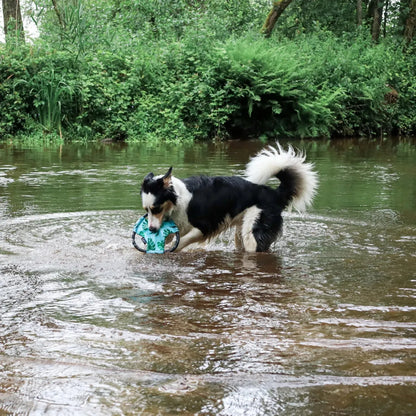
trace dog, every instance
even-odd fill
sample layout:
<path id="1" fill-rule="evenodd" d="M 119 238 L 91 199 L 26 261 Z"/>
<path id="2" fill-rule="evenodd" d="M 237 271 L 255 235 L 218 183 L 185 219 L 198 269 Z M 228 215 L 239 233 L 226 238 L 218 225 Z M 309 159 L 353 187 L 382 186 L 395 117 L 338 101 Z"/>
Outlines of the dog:
<path id="1" fill-rule="evenodd" d="M 249 161 L 246 168 L 245 178 L 238 176 L 195 176 L 180 180 L 172 175 L 172 167 L 168 168 L 167 174 L 155 176 L 151 171 L 144 179 L 141 188 L 142 205 L 148 214 L 149 231 L 157 232 L 164 220 L 171 219 L 176 223 L 180 233 L 180 242 L 177 250 L 181 250 L 191 244 L 204 242 L 216 236 L 223 231 L 231 227 L 236 226 L 235 239 L 236 248 L 251 252 L 266 252 L 281 233 L 283 223 L 282 210 L 293 208 L 302 212 L 311 204 L 317 189 L 318 179 L 313 164 L 305 162 L 306 156 L 301 152 L 296 152 L 291 145 L 286 151 L 278 142 L 275 147 L 270 146 L 262 150 Z M 281 182 L 276 190 L 265 185 L 274 176 Z"/>

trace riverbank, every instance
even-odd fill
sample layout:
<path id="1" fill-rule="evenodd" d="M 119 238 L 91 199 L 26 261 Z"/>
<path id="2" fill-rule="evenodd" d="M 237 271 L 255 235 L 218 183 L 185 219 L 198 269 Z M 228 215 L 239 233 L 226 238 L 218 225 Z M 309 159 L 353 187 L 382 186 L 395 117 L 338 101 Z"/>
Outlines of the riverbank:
<path id="1" fill-rule="evenodd" d="M 64 139 L 163 142 L 192 142 L 196 140 L 254 137 L 264 140 L 277 137 L 307 138 L 323 138 L 343 136 L 378 136 L 400 134 L 416 134 L 416 56 L 413 45 L 404 45 L 401 36 L 386 36 L 375 44 L 366 28 L 339 31 L 336 27 L 312 26 L 293 32 L 288 20 L 280 32 L 267 39 L 258 32 L 267 6 L 257 9 L 251 4 L 245 4 L 244 16 L 235 14 L 243 6 L 223 2 L 221 6 L 212 4 L 205 9 L 182 4 L 162 10 L 141 3 L 139 12 L 126 7 L 126 14 L 106 3 L 98 5 L 80 3 L 65 5 L 66 20 L 73 16 L 63 27 L 57 26 L 55 13 L 45 15 L 41 21 L 39 37 L 29 44 L 13 39 L 0 46 L 0 137 L 30 137 L 40 140 L 49 135 Z M 351 18 L 351 11 L 343 17 Z"/>

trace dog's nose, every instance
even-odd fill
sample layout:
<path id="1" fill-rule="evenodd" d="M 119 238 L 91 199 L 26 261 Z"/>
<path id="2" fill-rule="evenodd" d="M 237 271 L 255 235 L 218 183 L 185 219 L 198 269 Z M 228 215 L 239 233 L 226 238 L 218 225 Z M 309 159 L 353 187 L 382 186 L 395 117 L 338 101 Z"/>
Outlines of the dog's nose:
<path id="1" fill-rule="evenodd" d="M 152 232 L 156 232 L 157 230 L 157 228 L 153 226 L 149 226 L 149 231 Z"/>

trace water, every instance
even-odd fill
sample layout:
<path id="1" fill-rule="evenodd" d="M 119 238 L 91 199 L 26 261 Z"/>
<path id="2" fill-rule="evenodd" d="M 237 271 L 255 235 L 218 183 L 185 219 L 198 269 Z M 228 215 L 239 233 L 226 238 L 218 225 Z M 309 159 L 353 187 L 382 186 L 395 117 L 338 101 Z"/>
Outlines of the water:
<path id="1" fill-rule="evenodd" d="M 197 173 L 242 174 L 247 159 L 263 146 L 258 142 L 234 142 L 185 146 L 161 146 L 88 144 L 27 148 L 0 143 L 0 415 L 245 415 L 411 415 L 416 413 L 416 182 L 416 148 L 414 140 L 378 142 L 344 140 L 331 142 L 293 142 L 308 153 L 308 160 L 314 161 L 320 176 L 320 189 L 313 208 L 307 215 L 286 214 L 283 237 L 274 245 L 271 253 L 245 254 L 234 250 L 232 234 L 227 233 L 203 250 L 163 255 L 142 255 L 131 247 L 130 236 L 133 225 L 140 215 L 139 181 L 151 170 L 160 173 L 172 165 L 178 178 Z"/>

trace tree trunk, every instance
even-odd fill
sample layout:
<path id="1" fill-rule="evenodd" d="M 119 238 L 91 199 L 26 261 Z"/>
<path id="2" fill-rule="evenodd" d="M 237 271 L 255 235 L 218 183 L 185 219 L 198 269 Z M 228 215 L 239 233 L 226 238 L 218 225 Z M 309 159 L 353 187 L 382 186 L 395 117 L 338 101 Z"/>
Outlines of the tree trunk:
<path id="1" fill-rule="evenodd" d="M 362 25 L 362 17 L 363 19 L 362 10 L 362 0 L 357 0 L 357 25 L 360 26 Z"/>
<path id="2" fill-rule="evenodd" d="M 409 44 L 412 40 L 415 33 L 416 23 L 416 0 L 410 0 L 410 4 L 409 6 L 410 10 L 408 16 L 406 20 L 404 32 L 404 37 L 407 43 Z"/>
<path id="3" fill-rule="evenodd" d="M 376 42 L 378 42 L 380 36 L 383 11 L 384 1 L 376 0 L 371 0 L 369 6 L 369 13 L 370 17 L 372 20 L 371 29 L 372 39 Z"/>
<path id="4" fill-rule="evenodd" d="M 388 16 L 389 8 L 389 0 L 386 0 L 385 4 L 384 13 L 383 30 L 383 35 L 384 39 L 386 37 L 387 27 Z"/>
<path id="5" fill-rule="evenodd" d="M 272 9 L 268 15 L 264 24 L 262 28 L 262 32 L 266 37 L 270 37 L 270 36 L 277 21 L 286 8 L 293 0 L 277 0 L 279 1 L 274 1 Z"/>
<path id="6" fill-rule="evenodd" d="M 3 13 L 4 25 L 4 31 L 7 40 L 7 35 L 11 35 L 10 31 L 13 30 L 15 33 L 17 38 L 24 40 L 24 33 L 23 22 L 20 8 L 20 4 L 19 0 L 2 0 Z"/>

